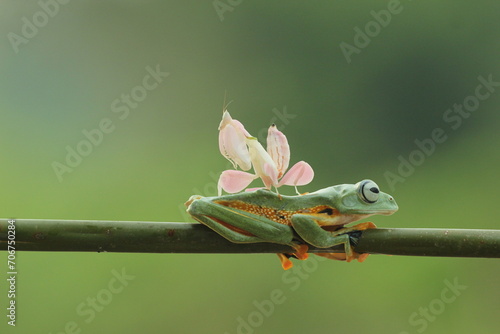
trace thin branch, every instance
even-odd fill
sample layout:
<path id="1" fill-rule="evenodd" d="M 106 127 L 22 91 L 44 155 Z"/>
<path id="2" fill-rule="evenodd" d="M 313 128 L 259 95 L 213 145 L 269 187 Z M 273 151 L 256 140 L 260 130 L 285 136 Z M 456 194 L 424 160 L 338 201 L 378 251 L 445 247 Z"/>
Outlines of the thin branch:
<path id="1" fill-rule="evenodd" d="M 57 220 L 20 219 L 15 221 L 15 247 L 17 251 L 115 252 L 148 253 L 285 253 L 293 251 L 289 246 L 269 243 L 239 244 L 231 243 L 202 224 L 159 222 L 118 221 Z M 381 228 L 363 231 L 354 250 L 360 253 L 427 256 L 500 258 L 500 230 L 444 229 L 425 229 L 403 228 L 394 229 Z M 8 238 L 8 220 L 0 219 L 0 250 L 6 250 Z M 311 247 L 309 252 L 343 252 L 342 245 L 328 249 Z"/>

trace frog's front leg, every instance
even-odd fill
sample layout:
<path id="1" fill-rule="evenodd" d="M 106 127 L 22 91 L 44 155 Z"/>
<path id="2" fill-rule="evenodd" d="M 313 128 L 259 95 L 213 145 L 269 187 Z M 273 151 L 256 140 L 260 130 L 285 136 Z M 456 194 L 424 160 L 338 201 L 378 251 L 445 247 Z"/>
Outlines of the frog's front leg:
<path id="1" fill-rule="evenodd" d="M 321 228 L 314 216 L 303 214 L 296 214 L 292 216 L 292 225 L 297 233 L 308 243 L 319 248 L 326 248 L 341 244 L 344 244 L 346 260 L 349 261 L 354 257 L 348 234 L 340 234 L 337 232 L 329 232 Z"/>
<path id="2" fill-rule="evenodd" d="M 333 259 L 351 261 L 354 259 L 362 260 L 366 259 L 366 255 L 361 255 L 353 251 L 350 241 L 350 237 L 348 232 L 363 230 L 369 228 L 375 228 L 374 223 L 364 223 L 348 228 L 342 228 L 333 232 L 325 230 L 320 225 L 323 216 L 316 214 L 296 214 L 292 216 L 292 225 L 297 233 L 307 242 L 310 244 L 320 248 L 326 248 L 342 244 L 344 244 L 345 254 L 339 253 L 318 253 L 318 255 Z"/>

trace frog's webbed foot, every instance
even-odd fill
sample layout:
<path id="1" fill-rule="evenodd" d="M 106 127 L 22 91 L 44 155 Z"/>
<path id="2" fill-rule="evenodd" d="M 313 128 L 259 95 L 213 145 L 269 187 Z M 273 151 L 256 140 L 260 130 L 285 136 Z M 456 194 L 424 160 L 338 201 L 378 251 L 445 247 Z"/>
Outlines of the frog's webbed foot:
<path id="1" fill-rule="evenodd" d="M 357 256 L 357 258 L 356 258 L 360 263 L 365 261 L 366 259 L 370 254 L 368 253 L 358 253 L 354 252 Z"/>
<path id="2" fill-rule="evenodd" d="M 307 253 L 309 248 L 307 244 L 295 244 L 291 246 L 295 249 L 296 252 L 292 254 L 296 257 L 296 258 L 300 260 L 304 260 L 308 258 L 308 253 Z"/>
<path id="3" fill-rule="evenodd" d="M 286 270 L 287 270 L 293 267 L 293 264 L 291 260 L 289 258 L 293 255 L 281 253 L 277 253 L 277 254 L 279 258 L 283 269 Z"/>
<path id="4" fill-rule="evenodd" d="M 293 267 L 293 264 L 290 259 L 292 257 L 296 258 L 300 260 L 305 260 L 310 256 L 307 252 L 309 247 L 305 244 L 293 244 L 290 246 L 294 248 L 296 252 L 292 253 L 279 253 L 277 254 L 281 262 L 282 266 L 284 270 L 287 270 Z"/>
<path id="5" fill-rule="evenodd" d="M 349 258 L 346 253 L 315 253 L 315 255 L 321 256 L 329 259 L 343 261 L 350 262 L 355 259 L 359 262 L 363 262 L 370 255 L 367 253 L 358 253 L 352 250 L 352 254 Z"/>
<path id="6" fill-rule="evenodd" d="M 189 207 L 191 203 L 195 201 L 196 200 L 203 198 L 203 196 L 197 195 L 193 195 L 183 204 L 187 207 Z"/>
<path id="7" fill-rule="evenodd" d="M 372 222 L 364 222 L 355 225 L 351 227 L 344 228 L 340 230 L 342 233 L 354 231 L 361 231 L 369 229 L 375 229 L 377 228 L 375 224 Z"/>

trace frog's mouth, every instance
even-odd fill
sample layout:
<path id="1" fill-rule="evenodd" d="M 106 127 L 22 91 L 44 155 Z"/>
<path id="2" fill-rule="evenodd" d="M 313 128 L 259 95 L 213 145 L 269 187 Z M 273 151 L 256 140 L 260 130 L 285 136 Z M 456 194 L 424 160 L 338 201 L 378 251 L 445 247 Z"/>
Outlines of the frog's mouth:
<path id="1" fill-rule="evenodd" d="M 367 216 L 376 215 L 391 215 L 397 211 L 399 209 L 395 208 L 397 209 L 379 210 L 363 210 L 363 211 L 358 213 L 358 214 Z"/>

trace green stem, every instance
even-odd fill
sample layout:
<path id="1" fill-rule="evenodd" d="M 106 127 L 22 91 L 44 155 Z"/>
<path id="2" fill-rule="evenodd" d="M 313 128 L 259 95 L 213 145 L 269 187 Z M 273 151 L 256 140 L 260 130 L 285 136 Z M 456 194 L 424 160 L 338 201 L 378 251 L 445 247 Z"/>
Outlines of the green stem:
<path id="1" fill-rule="evenodd" d="M 272 243 L 238 244 L 231 243 L 202 224 L 157 222 L 114 221 L 55 220 L 20 219 L 15 221 L 15 249 L 27 251 L 108 252 L 159 253 L 283 253 L 292 252 L 290 247 Z M 426 256 L 472 257 L 500 258 L 500 230 L 444 229 L 388 229 L 380 228 L 363 232 L 355 249 L 359 253 Z M 6 250 L 8 243 L 8 220 L 0 219 L 0 250 Z M 326 249 L 311 247 L 310 252 L 344 252 L 341 246 Z"/>

